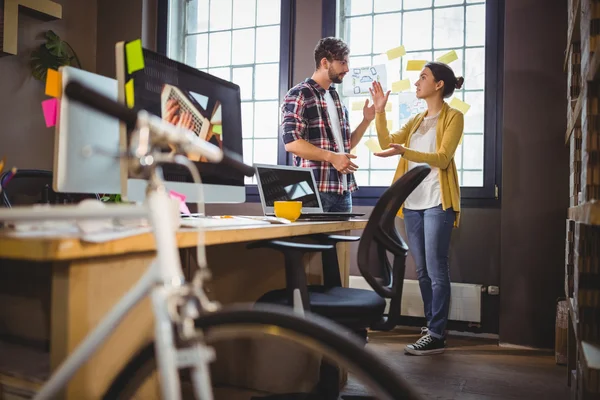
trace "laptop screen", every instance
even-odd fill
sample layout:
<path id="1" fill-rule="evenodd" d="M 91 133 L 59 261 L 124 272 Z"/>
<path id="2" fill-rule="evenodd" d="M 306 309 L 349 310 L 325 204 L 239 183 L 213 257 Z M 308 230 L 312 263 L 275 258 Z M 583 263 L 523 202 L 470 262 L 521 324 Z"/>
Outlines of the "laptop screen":
<path id="1" fill-rule="evenodd" d="M 311 169 L 290 167 L 280 167 L 256 166 L 258 178 L 262 193 L 264 204 L 267 207 L 273 207 L 275 201 L 302 201 L 304 210 L 308 208 L 319 209 L 320 205 L 318 199 Z"/>

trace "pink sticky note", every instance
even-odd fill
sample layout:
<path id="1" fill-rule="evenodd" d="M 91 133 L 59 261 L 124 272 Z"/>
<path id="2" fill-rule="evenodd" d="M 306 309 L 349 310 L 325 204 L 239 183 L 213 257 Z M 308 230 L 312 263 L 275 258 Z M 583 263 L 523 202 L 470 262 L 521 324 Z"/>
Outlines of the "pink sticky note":
<path id="1" fill-rule="evenodd" d="M 179 208 L 180 212 L 184 214 L 191 214 L 191 213 L 187 206 L 185 202 L 186 198 L 186 196 L 180 193 L 179 193 L 172 190 L 169 192 L 169 196 L 174 199 L 178 199 L 180 201 Z"/>
<path id="2" fill-rule="evenodd" d="M 42 107 L 47 128 L 48 127 L 52 127 L 56 125 L 58 108 L 58 102 L 57 98 L 51 98 L 42 102 Z"/>

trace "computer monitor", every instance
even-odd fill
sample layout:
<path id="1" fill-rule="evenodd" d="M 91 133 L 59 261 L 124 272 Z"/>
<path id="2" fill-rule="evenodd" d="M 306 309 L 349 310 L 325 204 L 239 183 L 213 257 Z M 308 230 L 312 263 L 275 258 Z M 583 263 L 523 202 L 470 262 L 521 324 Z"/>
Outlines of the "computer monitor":
<path id="1" fill-rule="evenodd" d="M 119 124 L 116 119 L 94 110 L 75 101 L 71 101 L 67 96 L 63 96 L 60 100 L 55 133 L 53 187 L 54 192 L 71 193 L 118 194 L 121 192 L 120 169 L 116 159 L 119 153 Z M 70 81 L 77 81 L 98 92 L 116 101 L 118 93 L 116 80 L 69 66 L 64 66 L 59 68 L 62 78 L 62 84 L 63 90 Z"/>
<path id="2" fill-rule="evenodd" d="M 240 89 L 238 85 L 208 74 L 147 49 L 143 48 L 144 68 L 130 73 L 127 67 L 126 42 L 119 42 L 116 46 L 116 65 L 119 101 L 126 105 L 126 90 L 133 88 L 133 109 L 138 110 L 143 109 L 175 124 L 180 124 L 191 130 L 201 138 L 222 148 L 243 155 Z M 191 155 L 187 155 L 196 165 L 200 173 L 205 203 L 245 203 L 244 175 L 232 168 L 224 165 L 210 163 Z M 166 188 L 185 195 L 188 202 L 198 201 L 199 191 L 186 168 L 176 165 L 164 165 L 163 170 Z M 145 198 L 146 181 L 137 176 L 133 176 L 128 170 L 126 162 L 121 162 L 121 196 L 130 201 L 141 201 Z M 121 149 L 125 151 L 131 135 L 124 123 L 120 126 Z"/>

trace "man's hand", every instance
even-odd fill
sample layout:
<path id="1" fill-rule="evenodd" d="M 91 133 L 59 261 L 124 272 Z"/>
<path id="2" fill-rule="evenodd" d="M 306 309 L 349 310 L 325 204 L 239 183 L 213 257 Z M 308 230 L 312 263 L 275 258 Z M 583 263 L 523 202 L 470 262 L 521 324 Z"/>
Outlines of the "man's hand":
<path id="1" fill-rule="evenodd" d="M 357 171 L 358 166 L 350 160 L 357 158 L 355 155 L 347 153 L 332 153 L 328 161 L 340 172 L 344 174 L 348 174 Z"/>
<path id="2" fill-rule="evenodd" d="M 369 100 L 367 99 L 366 98 L 365 103 L 363 109 L 363 116 L 365 120 L 369 123 L 375 119 L 376 113 L 374 103 L 370 106 L 368 106 Z"/>

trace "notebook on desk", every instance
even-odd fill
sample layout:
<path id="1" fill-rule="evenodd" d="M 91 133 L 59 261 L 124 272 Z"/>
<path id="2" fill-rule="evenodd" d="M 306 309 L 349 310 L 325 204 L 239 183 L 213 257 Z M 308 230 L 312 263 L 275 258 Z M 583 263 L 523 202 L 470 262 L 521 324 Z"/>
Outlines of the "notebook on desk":
<path id="1" fill-rule="evenodd" d="M 302 213 L 298 220 L 313 221 L 343 221 L 355 217 L 359 217 L 364 215 L 364 213 L 341 212 L 323 212 L 322 205 L 312 169 L 290 166 L 255 164 L 256 172 L 257 184 L 264 214 L 267 216 L 274 216 L 274 201 L 302 201 Z"/>

